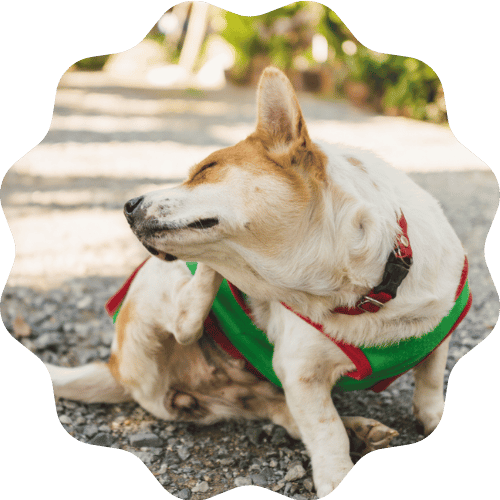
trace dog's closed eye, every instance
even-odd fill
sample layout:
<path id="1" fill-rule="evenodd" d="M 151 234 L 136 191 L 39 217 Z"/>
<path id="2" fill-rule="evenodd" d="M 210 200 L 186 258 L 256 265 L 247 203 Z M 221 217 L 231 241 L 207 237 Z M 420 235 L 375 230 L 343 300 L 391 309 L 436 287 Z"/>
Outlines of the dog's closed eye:
<path id="1" fill-rule="evenodd" d="M 215 162 L 211 162 L 201 167 L 193 176 L 191 180 L 193 180 L 203 172 L 210 168 L 215 167 L 213 166 L 217 165 L 217 162 L 213 161 Z"/>

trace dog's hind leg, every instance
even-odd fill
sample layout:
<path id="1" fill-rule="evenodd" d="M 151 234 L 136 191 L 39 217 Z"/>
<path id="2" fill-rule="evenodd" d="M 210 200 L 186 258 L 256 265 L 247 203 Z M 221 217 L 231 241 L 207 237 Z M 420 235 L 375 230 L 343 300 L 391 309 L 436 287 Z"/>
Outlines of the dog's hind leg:
<path id="1" fill-rule="evenodd" d="M 414 368 L 415 386 L 413 401 L 413 411 L 416 418 L 423 426 L 425 436 L 429 435 L 437 426 L 442 416 L 444 408 L 444 397 L 443 393 L 444 383 L 444 374 L 448 352 L 450 337 L 449 337 L 422 362 Z"/>
<path id="2" fill-rule="evenodd" d="M 127 392 L 116 380 L 111 373 L 108 364 L 101 362 L 97 362 L 77 367 L 63 367 L 47 364 L 46 365 L 52 380 L 55 396 L 88 403 L 119 403 L 133 400 Z"/>

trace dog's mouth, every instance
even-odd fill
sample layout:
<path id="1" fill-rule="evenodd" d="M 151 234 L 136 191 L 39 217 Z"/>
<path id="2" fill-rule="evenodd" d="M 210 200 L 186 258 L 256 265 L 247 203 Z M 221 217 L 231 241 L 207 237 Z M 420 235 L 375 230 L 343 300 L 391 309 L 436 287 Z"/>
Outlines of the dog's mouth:
<path id="1" fill-rule="evenodd" d="M 219 219 L 215 217 L 209 218 L 199 219 L 189 223 L 181 223 L 177 222 L 169 223 L 161 223 L 154 219 L 149 221 L 144 222 L 134 231 L 138 237 L 157 238 L 163 233 L 168 232 L 172 232 L 187 229 L 205 230 L 213 227 L 219 224 Z M 132 227 L 133 231 L 134 227 Z"/>
<path id="2" fill-rule="evenodd" d="M 175 261 L 178 257 L 160 250 L 158 250 L 148 243 L 144 243 L 144 239 L 150 240 L 160 238 L 164 232 L 171 232 L 184 229 L 206 230 L 219 224 L 219 219 L 215 217 L 210 218 L 199 219 L 187 224 L 172 223 L 168 224 L 159 224 L 155 223 L 149 224 L 140 231 L 141 234 L 136 234 L 141 241 L 144 247 L 153 255 L 167 261 Z"/>
<path id="3" fill-rule="evenodd" d="M 157 257 L 161 258 L 161 259 L 169 262 L 174 261 L 178 259 L 177 257 L 171 254 L 157 250 L 151 246 L 147 244 L 143 243 L 143 245 L 148 251 L 148 252 Z"/>
<path id="4" fill-rule="evenodd" d="M 215 217 L 213 218 L 208 218 L 197 220 L 188 224 L 185 226 L 186 228 L 201 229 L 207 229 L 215 226 L 219 224 L 219 219 Z"/>

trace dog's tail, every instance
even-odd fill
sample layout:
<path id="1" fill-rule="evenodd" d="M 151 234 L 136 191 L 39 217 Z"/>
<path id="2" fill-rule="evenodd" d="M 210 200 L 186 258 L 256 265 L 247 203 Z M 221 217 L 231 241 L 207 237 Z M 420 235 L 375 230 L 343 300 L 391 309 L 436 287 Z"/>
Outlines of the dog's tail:
<path id="1" fill-rule="evenodd" d="M 52 380 L 55 396 L 88 403 L 119 403 L 133 400 L 127 392 L 116 380 L 111 373 L 108 363 L 98 362 L 88 364 L 77 367 L 61 367 L 49 364 L 45 364 L 48 370 Z"/>

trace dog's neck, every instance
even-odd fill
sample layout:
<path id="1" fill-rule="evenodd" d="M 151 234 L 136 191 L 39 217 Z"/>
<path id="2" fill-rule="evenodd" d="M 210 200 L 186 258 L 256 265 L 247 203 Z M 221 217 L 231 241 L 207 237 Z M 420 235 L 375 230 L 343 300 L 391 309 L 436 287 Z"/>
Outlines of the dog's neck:
<path id="1" fill-rule="evenodd" d="M 327 311 L 339 306 L 352 305 L 363 295 L 380 282 L 388 256 L 393 247 L 397 228 L 397 216 L 395 212 L 389 219 L 371 211 L 366 204 L 359 198 L 343 191 L 332 181 L 324 186 L 320 196 L 315 199 L 308 216 L 303 218 L 300 224 L 291 228 L 294 238 L 288 238 L 289 245 L 272 257 L 264 256 L 257 250 L 232 245 L 230 265 L 224 260 L 210 265 L 249 296 L 259 300 L 284 302 L 303 314 L 316 317 Z"/>

